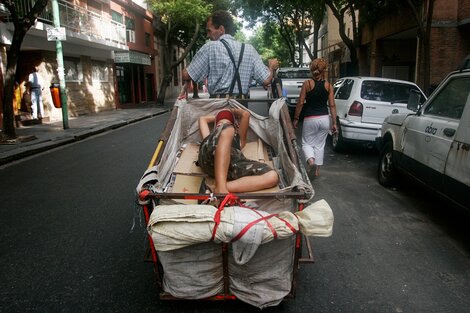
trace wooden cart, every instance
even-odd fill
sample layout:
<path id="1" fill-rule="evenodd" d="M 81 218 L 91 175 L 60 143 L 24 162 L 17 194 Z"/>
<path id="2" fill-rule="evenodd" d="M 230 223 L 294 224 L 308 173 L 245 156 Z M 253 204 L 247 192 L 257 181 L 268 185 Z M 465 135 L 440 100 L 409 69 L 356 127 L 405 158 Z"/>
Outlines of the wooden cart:
<path id="1" fill-rule="evenodd" d="M 174 190 L 156 191 L 153 185 L 147 183 L 142 185 L 139 191 L 139 200 L 142 206 L 147 226 L 152 211 L 157 209 L 162 201 L 196 201 L 200 203 L 214 196 L 219 199 L 224 199 L 225 194 L 209 194 L 202 192 L 174 192 Z M 206 299 L 215 300 L 231 300 L 240 299 L 261 308 L 266 306 L 275 305 L 276 301 L 269 299 L 264 304 L 263 300 L 248 301 L 242 296 L 237 296 L 237 292 L 233 292 L 231 284 L 236 280 L 231 275 L 231 269 L 239 273 L 251 270 L 244 268 L 240 269 L 230 261 L 230 243 L 217 244 L 220 254 L 220 268 L 213 269 L 222 274 L 221 288 L 217 293 L 202 297 Z M 293 298 L 296 292 L 297 280 L 297 274 L 300 264 L 314 262 L 311 244 L 307 237 L 297 233 L 291 241 L 283 243 L 283 250 L 293 251 L 286 254 L 288 258 L 292 258 L 288 264 L 291 268 L 286 279 L 290 279 L 288 291 L 285 295 L 281 295 L 282 299 Z M 278 138 L 285 147 L 288 157 L 300 174 L 301 180 L 313 190 L 301 158 L 296 137 L 286 105 L 281 103 L 278 120 L 281 126 L 282 138 Z M 294 188 L 287 191 L 276 191 L 236 194 L 238 201 L 242 202 L 248 199 L 252 200 L 275 199 L 295 203 L 295 210 L 302 210 L 307 202 L 314 195 L 304 190 Z M 151 236 L 148 236 L 149 246 L 146 254 L 145 260 L 153 263 L 157 284 L 160 290 L 160 299 L 170 300 L 187 299 L 184 295 L 173 295 L 165 281 L 167 273 L 166 262 L 161 262 L 161 253 L 156 251 Z M 174 125 L 183 106 L 175 105 L 172 110 L 165 129 L 161 135 L 152 158 L 148 166 L 149 170 L 161 164 L 174 161 L 165 159 L 164 153 L 165 149 L 175 149 L 175 147 L 169 147 L 169 140 L 176 127 L 182 127 Z M 218 100 L 217 104 L 226 101 L 232 104 L 236 102 L 247 107 L 247 102 L 251 104 L 272 106 L 272 100 Z M 191 106 L 197 106 L 201 103 L 194 103 L 195 100 L 190 100 L 184 105 Z M 307 255 L 303 257 L 302 252 L 304 246 Z M 191 264 L 186 264 L 184 268 L 193 266 Z M 207 99 L 201 102 L 206 105 L 205 101 L 212 101 Z M 277 263 L 272 265 L 277 269 Z M 234 284 L 244 284 L 239 281 Z M 263 295 L 256 296 L 262 299 Z M 208 243 L 215 246 L 215 243 Z M 244 277 L 242 281 L 248 279 Z M 259 251 L 255 253 L 263 253 Z"/>

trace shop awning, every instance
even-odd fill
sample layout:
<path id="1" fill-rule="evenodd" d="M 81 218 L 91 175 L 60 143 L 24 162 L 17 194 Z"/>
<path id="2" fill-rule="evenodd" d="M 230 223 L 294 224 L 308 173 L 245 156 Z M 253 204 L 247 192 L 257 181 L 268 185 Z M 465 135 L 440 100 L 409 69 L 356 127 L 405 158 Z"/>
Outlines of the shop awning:
<path id="1" fill-rule="evenodd" d="M 151 65 L 151 62 L 150 55 L 134 51 L 129 51 L 125 52 L 114 52 L 114 59 L 115 63 L 129 63 L 147 65 Z"/>

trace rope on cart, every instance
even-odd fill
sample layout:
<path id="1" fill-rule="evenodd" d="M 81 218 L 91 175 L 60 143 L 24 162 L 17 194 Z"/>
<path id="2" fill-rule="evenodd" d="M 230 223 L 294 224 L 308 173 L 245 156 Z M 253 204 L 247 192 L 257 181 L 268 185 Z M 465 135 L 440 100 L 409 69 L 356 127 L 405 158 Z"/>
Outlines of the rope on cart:
<path id="1" fill-rule="evenodd" d="M 220 223 L 221 217 L 221 213 L 225 207 L 226 204 L 230 204 L 232 205 L 238 202 L 239 202 L 238 197 L 231 193 L 228 193 L 225 197 L 224 199 L 219 206 L 214 216 L 214 220 L 215 224 L 212 234 L 211 240 L 212 242 L 215 238 L 215 234 L 216 236 L 217 229 Z"/>
<path id="2" fill-rule="evenodd" d="M 267 226 L 271 231 L 275 240 L 278 236 L 276 231 L 272 225 L 269 221 L 270 218 L 275 217 L 284 222 L 287 227 L 291 230 L 294 235 L 297 231 L 288 221 L 284 219 L 279 217 L 279 214 L 271 214 L 264 216 L 255 209 L 248 206 L 242 204 L 237 196 L 229 192 L 219 206 L 214 216 L 214 220 L 215 224 L 212 234 L 211 240 L 212 242 L 215 238 L 216 233 L 221 220 L 221 214 L 223 210 L 227 204 L 232 205 L 236 204 L 241 207 L 248 209 L 260 216 L 260 218 L 253 221 L 246 225 L 237 235 L 232 238 L 231 242 L 234 242 L 238 240 L 252 227 L 262 221 L 265 221 Z"/>

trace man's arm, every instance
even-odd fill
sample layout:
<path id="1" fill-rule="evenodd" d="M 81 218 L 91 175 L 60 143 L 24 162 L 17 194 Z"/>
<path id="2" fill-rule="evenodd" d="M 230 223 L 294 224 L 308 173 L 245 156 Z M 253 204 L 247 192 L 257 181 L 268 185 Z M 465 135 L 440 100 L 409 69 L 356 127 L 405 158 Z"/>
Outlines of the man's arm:
<path id="1" fill-rule="evenodd" d="M 268 66 L 270 73 L 268 77 L 264 82 L 263 80 L 263 86 L 266 87 L 271 84 L 271 82 L 274 76 L 275 71 L 279 68 L 279 61 L 276 59 L 269 59 L 268 62 Z"/>

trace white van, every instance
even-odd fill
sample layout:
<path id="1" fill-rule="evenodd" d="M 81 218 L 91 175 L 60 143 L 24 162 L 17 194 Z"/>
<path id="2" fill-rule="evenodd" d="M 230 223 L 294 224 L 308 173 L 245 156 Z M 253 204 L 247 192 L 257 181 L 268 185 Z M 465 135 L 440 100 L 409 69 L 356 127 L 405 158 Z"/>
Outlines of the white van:
<path id="1" fill-rule="evenodd" d="M 378 181 L 385 186 L 391 186 L 397 183 L 398 172 L 405 173 L 413 177 L 444 197 L 470 211 L 470 69 L 463 69 L 448 75 L 423 105 L 419 106 L 419 95 L 411 95 L 408 104 L 408 108 L 417 112 L 409 114 L 396 114 L 388 116 L 383 123 L 380 136 L 378 140 L 380 149 L 380 158 L 378 170 Z"/>

